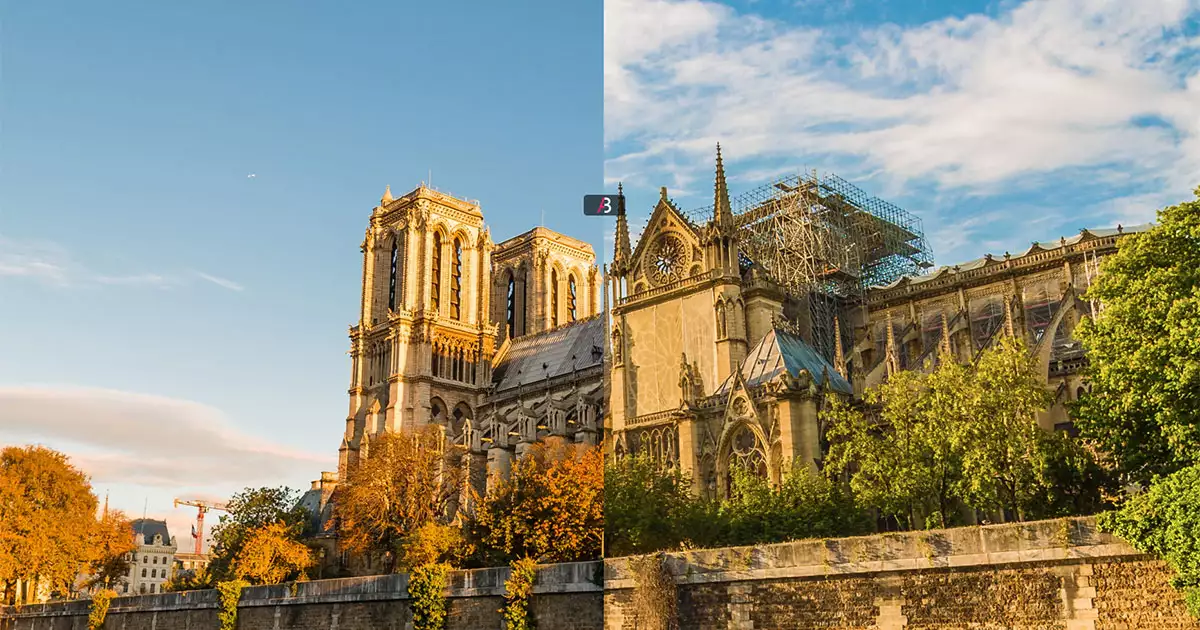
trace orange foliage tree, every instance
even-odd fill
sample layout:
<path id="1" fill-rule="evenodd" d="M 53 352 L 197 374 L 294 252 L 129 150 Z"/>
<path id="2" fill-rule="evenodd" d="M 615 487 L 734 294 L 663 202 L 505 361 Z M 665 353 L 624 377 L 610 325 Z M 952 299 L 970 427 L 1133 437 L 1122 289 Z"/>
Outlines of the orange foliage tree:
<path id="1" fill-rule="evenodd" d="M 5 602 L 15 602 L 18 582 L 32 587 L 42 584 L 49 586 L 52 593 L 70 593 L 75 580 L 90 558 L 89 541 L 96 527 L 97 500 L 93 493 L 87 476 L 72 465 L 64 454 L 41 446 L 13 447 L 0 450 L 0 583 L 3 587 Z M 31 592 L 26 591 L 27 601 Z"/>
<path id="2" fill-rule="evenodd" d="M 315 564 L 311 549 L 297 540 L 294 529 L 283 522 L 279 521 L 251 531 L 244 545 L 234 560 L 234 573 L 236 577 L 255 585 L 269 585 L 303 578 L 306 570 Z"/>
<path id="3" fill-rule="evenodd" d="M 464 480 L 460 450 L 445 439 L 437 426 L 422 431 L 385 433 L 373 436 L 367 453 L 349 471 L 346 479 L 338 488 L 333 499 L 339 542 L 354 553 L 383 553 L 388 559 L 390 573 L 403 568 L 400 559 L 411 536 L 424 525 L 447 520 L 451 517 Z"/>
<path id="4" fill-rule="evenodd" d="M 110 588 L 125 581 L 131 565 L 128 554 L 136 549 L 131 521 L 120 510 L 107 510 L 97 521 L 89 536 L 88 545 L 89 554 L 88 567 L 88 576 L 85 586 L 92 588 L 98 586 Z"/>
<path id="5" fill-rule="evenodd" d="M 491 494 L 481 499 L 468 526 L 473 537 L 493 563 L 528 557 L 542 563 L 590 560 L 600 558 L 603 523 L 604 460 L 601 448 L 570 443 L 560 438 L 551 438 L 544 442 L 531 445 L 530 450 L 514 464 L 509 478 L 500 482 Z"/>

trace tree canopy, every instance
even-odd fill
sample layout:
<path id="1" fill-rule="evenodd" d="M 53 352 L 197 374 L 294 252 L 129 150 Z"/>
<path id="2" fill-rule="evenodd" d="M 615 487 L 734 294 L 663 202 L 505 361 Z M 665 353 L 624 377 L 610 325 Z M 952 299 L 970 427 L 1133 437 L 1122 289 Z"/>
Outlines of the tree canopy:
<path id="1" fill-rule="evenodd" d="M 256 489 L 248 488 L 232 497 L 227 506 L 227 512 L 221 515 L 217 525 L 212 529 L 213 549 L 207 573 L 214 580 L 227 580 L 237 578 L 235 567 L 236 561 L 255 531 L 280 523 L 292 539 L 297 539 L 303 532 L 309 520 L 308 511 L 298 504 L 299 491 L 286 487 L 271 488 L 265 487 Z"/>
<path id="2" fill-rule="evenodd" d="M 1157 225 L 1145 232 L 1128 234 L 1120 240 L 1117 253 L 1102 261 L 1099 275 L 1085 295 L 1100 306 L 1094 318 L 1081 323 L 1075 334 L 1087 349 L 1089 389 L 1072 409 L 1082 436 L 1095 442 L 1112 460 L 1114 467 L 1131 481 L 1144 484 L 1157 474 L 1168 474 L 1200 460 L 1200 188 L 1196 188 L 1197 199 L 1159 210 Z"/>
<path id="3" fill-rule="evenodd" d="M 514 463 L 509 478 L 501 481 L 477 506 L 472 524 L 473 536 L 498 562 L 528 557 L 543 563 L 580 561 L 599 558 L 603 533 L 604 463 L 601 448 L 568 443 L 560 438 L 550 438 L 546 441 L 531 445 L 529 451 Z"/>
<path id="4" fill-rule="evenodd" d="M 315 564 L 311 549 L 296 539 L 296 530 L 283 521 L 277 521 L 268 525 L 250 530 L 243 545 L 234 560 L 233 569 L 235 577 L 254 585 L 276 584 L 305 577 L 305 571 Z"/>
<path id="5" fill-rule="evenodd" d="M 444 439 L 438 427 L 429 427 L 424 431 L 384 433 L 372 437 L 368 455 L 351 468 L 346 479 L 334 493 L 334 511 L 340 543 L 355 553 L 381 553 L 389 558 L 390 572 L 401 568 L 400 558 L 407 538 L 424 524 L 447 520 L 462 489 L 464 474 L 459 450 Z"/>

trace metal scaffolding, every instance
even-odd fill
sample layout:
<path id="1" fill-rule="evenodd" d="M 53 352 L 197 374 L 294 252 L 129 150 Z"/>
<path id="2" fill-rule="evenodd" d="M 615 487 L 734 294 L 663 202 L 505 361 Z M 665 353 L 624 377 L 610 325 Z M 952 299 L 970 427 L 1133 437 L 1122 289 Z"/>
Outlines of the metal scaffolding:
<path id="1" fill-rule="evenodd" d="M 847 305 L 857 302 L 868 287 L 886 284 L 908 275 L 915 275 L 932 266 L 932 255 L 924 237 L 920 219 L 896 206 L 869 195 L 834 174 L 819 176 L 815 173 L 788 176 L 745 193 L 730 201 L 738 228 L 740 255 L 744 269 L 758 267 L 797 301 L 796 308 L 807 302 L 808 317 L 793 308 L 792 319 L 808 319 L 812 345 L 830 360 L 834 353 L 834 320 Z M 713 218 L 711 206 L 689 214 L 692 220 Z M 841 326 L 844 347 L 849 347 L 850 326 Z"/>

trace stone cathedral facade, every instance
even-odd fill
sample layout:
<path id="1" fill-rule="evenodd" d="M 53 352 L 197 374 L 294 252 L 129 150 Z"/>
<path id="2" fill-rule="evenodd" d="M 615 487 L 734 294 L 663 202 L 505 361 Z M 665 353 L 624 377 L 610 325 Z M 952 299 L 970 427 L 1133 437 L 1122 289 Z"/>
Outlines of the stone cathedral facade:
<path id="1" fill-rule="evenodd" d="M 777 483 L 792 465 L 820 469 L 824 451 L 820 410 L 827 393 L 856 398 L 897 370 L 929 370 L 936 364 L 940 347 L 947 347 L 959 361 L 970 362 L 1002 335 L 1021 336 L 1037 358 L 1047 388 L 1055 394 L 1055 404 L 1038 418 L 1045 430 L 1073 430 L 1065 408 L 1086 386 L 1079 371 L 1087 360 L 1071 333 L 1080 320 L 1102 307 L 1081 297 L 1122 235 L 1149 226 L 1083 231 L 1073 237 L 1039 243 L 1018 254 L 993 255 L 867 288 L 859 297 L 827 311 L 831 344 L 815 339 L 814 310 L 804 307 L 814 297 L 791 294 L 745 257 L 738 240 L 746 237 L 731 206 L 718 147 L 712 218 L 701 224 L 675 205 L 664 189 L 637 244 L 631 242 L 625 207 L 618 208 L 614 255 L 606 284 L 611 304 L 611 378 L 607 446 L 613 454 L 644 453 L 690 477 L 696 493 L 723 498 L 729 491 L 733 466 L 744 466 Z"/>
<path id="2" fill-rule="evenodd" d="M 383 433 L 439 426 L 447 440 L 466 448 L 471 482 L 480 492 L 510 469 L 512 458 L 520 456 L 529 445 L 554 434 L 581 443 L 598 444 L 602 432 L 604 328 L 601 283 L 592 246 L 540 226 L 498 244 L 493 242 L 478 202 L 454 197 L 423 185 L 398 198 L 388 189 L 373 211 L 361 245 L 363 268 L 359 322 L 349 328 L 351 365 L 349 401 L 337 473 L 324 473 L 302 500 L 323 528 L 329 524 L 331 495 L 337 483 L 361 458 L 369 457 L 371 439 Z"/>

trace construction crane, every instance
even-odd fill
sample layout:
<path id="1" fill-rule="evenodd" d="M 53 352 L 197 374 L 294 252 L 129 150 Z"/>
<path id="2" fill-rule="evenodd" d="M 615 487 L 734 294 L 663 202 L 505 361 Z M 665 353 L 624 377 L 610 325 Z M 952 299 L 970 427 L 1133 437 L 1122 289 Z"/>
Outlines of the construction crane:
<path id="1" fill-rule="evenodd" d="M 192 536 L 195 540 L 195 554 L 202 555 L 203 529 L 205 514 L 210 510 L 228 511 L 227 503 L 197 500 L 187 500 L 175 498 L 173 507 L 177 508 L 181 505 L 190 506 L 198 508 L 198 513 Z"/>

